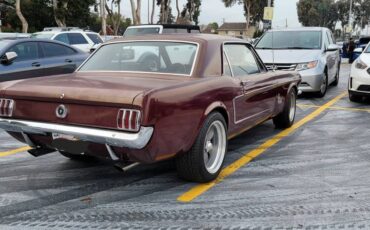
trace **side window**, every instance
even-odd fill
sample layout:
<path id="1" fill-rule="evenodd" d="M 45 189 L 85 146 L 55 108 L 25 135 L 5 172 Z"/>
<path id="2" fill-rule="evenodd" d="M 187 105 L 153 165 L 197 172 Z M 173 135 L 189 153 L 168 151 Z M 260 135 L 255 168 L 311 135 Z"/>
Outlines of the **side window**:
<path id="1" fill-rule="evenodd" d="M 327 34 L 327 32 L 324 36 L 324 49 L 326 50 L 328 48 L 329 44 L 329 40 Z"/>
<path id="2" fill-rule="evenodd" d="M 82 34 L 78 33 L 68 33 L 68 38 L 71 45 L 84 44 L 88 44 L 87 40 L 86 40 Z"/>
<path id="3" fill-rule="evenodd" d="M 328 37 L 329 44 L 333 44 L 334 43 L 332 39 L 332 37 L 329 32 L 325 33 L 327 34 L 327 39 Z"/>
<path id="4" fill-rule="evenodd" d="M 75 54 L 75 51 L 72 49 L 68 47 L 62 45 L 46 42 L 42 43 L 41 43 L 45 58 L 46 57 L 52 57 L 70 55 Z"/>
<path id="5" fill-rule="evenodd" d="M 39 50 L 37 42 L 24 42 L 13 46 L 6 52 L 16 52 L 18 56 L 15 60 L 15 62 L 30 60 L 37 59 L 39 58 Z"/>
<path id="6" fill-rule="evenodd" d="M 232 71 L 235 77 L 242 76 L 259 73 L 261 72 L 260 69 L 259 65 L 255 57 L 253 52 L 245 45 L 241 44 L 227 44 L 223 47 L 229 59 Z"/>
<path id="7" fill-rule="evenodd" d="M 231 69 L 229 63 L 225 54 L 225 53 L 224 51 L 223 58 L 223 76 L 232 76 L 232 75 Z"/>
<path id="8" fill-rule="evenodd" d="M 60 34 L 58 35 L 53 39 L 67 44 L 70 44 L 70 42 L 68 38 L 68 35 L 66 34 Z"/>

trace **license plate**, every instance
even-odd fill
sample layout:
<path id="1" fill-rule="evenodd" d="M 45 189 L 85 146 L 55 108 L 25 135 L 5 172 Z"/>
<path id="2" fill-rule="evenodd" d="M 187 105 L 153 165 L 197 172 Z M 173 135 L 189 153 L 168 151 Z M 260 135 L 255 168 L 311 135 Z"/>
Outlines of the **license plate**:
<path id="1" fill-rule="evenodd" d="M 61 139 L 73 141 L 78 141 L 79 139 L 71 135 L 62 134 L 56 133 L 52 133 L 52 136 L 53 140 Z"/>

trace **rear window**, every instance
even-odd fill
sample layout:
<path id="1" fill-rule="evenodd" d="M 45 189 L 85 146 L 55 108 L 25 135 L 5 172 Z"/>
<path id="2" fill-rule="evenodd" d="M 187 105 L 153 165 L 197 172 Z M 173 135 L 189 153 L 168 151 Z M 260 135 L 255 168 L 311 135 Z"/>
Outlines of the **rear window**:
<path id="1" fill-rule="evenodd" d="M 136 72 L 167 73 L 171 74 L 190 75 L 194 65 L 196 54 L 198 48 L 197 44 L 181 42 L 143 41 L 141 42 L 126 42 L 107 44 L 98 49 L 94 55 L 81 67 L 79 71 L 113 71 Z"/>
<path id="2" fill-rule="evenodd" d="M 78 33 L 68 33 L 68 36 L 69 42 L 71 45 L 88 44 L 87 40 L 86 40 L 82 34 Z"/>
<path id="3" fill-rule="evenodd" d="M 133 36 L 137 35 L 154 34 L 159 34 L 160 30 L 159 26 L 154 28 L 150 27 L 151 28 L 129 28 L 125 31 L 124 36 Z"/>
<path id="4" fill-rule="evenodd" d="M 89 33 L 85 34 L 92 40 L 94 44 L 98 44 L 103 43 L 103 41 L 98 34 Z"/>

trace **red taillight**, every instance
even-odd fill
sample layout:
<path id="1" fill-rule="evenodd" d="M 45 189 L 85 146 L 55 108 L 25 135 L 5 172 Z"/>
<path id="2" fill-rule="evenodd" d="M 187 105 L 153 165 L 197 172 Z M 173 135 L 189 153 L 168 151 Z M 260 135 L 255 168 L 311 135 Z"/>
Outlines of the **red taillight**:
<path id="1" fill-rule="evenodd" d="M 0 99 L 0 116 L 5 117 L 11 117 L 13 113 L 14 105 L 14 100 L 8 99 Z"/>
<path id="2" fill-rule="evenodd" d="M 140 122 L 141 114 L 139 110 L 124 109 L 120 109 L 122 110 L 119 110 L 117 120 L 117 127 L 120 129 L 130 131 L 139 131 L 140 127 Z"/>

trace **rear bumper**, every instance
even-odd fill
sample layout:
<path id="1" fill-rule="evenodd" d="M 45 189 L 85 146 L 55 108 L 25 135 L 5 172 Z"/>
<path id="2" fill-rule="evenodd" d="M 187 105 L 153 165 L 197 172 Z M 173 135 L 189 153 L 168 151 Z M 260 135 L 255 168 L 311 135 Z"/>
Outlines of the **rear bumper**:
<path id="1" fill-rule="evenodd" d="M 134 149 L 142 149 L 147 145 L 151 138 L 154 130 L 153 127 L 141 127 L 138 133 L 130 133 L 104 129 L 88 128 L 76 126 L 63 125 L 50 123 L 37 122 L 21 120 L 10 119 L 0 118 L 0 128 L 10 132 L 14 132 L 27 134 L 50 135 L 51 133 L 55 133 L 73 136 L 79 140 L 108 145 L 116 147 L 124 147 Z"/>

